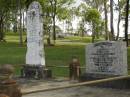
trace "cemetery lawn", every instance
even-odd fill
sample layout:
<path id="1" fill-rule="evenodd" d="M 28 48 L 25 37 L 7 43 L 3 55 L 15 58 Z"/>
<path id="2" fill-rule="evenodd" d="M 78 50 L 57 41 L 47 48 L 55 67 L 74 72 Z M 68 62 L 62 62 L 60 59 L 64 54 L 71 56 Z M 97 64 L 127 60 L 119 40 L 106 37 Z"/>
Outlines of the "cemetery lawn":
<path id="1" fill-rule="evenodd" d="M 68 66 L 70 61 L 73 55 L 74 56 L 78 56 L 81 64 L 81 66 L 85 67 L 85 47 L 86 43 L 91 41 L 90 37 L 85 39 L 84 40 L 86 41 L 81 41 L 79 38 L 80 42 L 79 40 L 77 44 L 75 40 L 75 38 L 70 38 L 76 43 L 71 42 L 65 42 L 69 40 L 69 41 L 71 40 L 67 38 L 60 40 L 58 40 L 55 46 L 46 46 L 45 44 L 45 51 L 46 65 L 49 66 L 48 68 L 50 68 L 52 70 L 53 74 L 53 76 L 62 76 L 67 77 L 68 75 L 68 68 L 66 67 L 65 68 L 61 67 L 56 68 L 56 67 L 49 67 L 51 66 Z M 7 34 L 5 39 L 6 39 L 7 42 L 0 42 L 0 65 L 7 64 L 11 64 L 15 66 L 16 74 L 19 75 L 20 73 L 20 69 L 23 64 L 25 64 L 26 49 L 26 45 L 25 42 L 23 46 L 19 46 L 18 39 L 19 41 L 19 38 L 17 34 Z M 128 48 L 128 64 L 130 67 L 130 48 Z M 24 34 L 24 40 L 26 36 Z M 82 71 L 83 73 L 85 69 L 83 69 Z M 76 38 L 77 39 L 78 41 L 78 38 Z M 130 72 L 129 73 L 130 75 Z"/>
<path id="2" fill-rule="evenodd" d="M 59 45 L 59 44 L 55 46 L 45 46 L 45 51 L 46 65 L 51 66 L 68 66 L 69 63 L 73 55 L 74 56 L 78 56 L 80 60 L 81 64 L 81 65 L 85 64 L 84 59 L 85 61 L 84 57 L 85 59 L 85 53 L 84 55 L 85 50 L 83 45 Z M 20 68 L 22 64 L 25 64 L 26 47 L 25 43 L 21 48 L 18 43 L 12 42 L 5 42 L 7 43 L 1 42 L 0 45 L 0 62 L 1 66 L 3 64 L 13 64 L 16 68 L 16 73 L 19 74 L 20 72 Z M 48 67 L 52 69 L 53 69 L 54 73 L 54 75 L 60 76 L 62 75 L 66 76 L 65 71 L 66 73 L 67 68 L 63 69 L 65 68 L 60 68 Z"/>

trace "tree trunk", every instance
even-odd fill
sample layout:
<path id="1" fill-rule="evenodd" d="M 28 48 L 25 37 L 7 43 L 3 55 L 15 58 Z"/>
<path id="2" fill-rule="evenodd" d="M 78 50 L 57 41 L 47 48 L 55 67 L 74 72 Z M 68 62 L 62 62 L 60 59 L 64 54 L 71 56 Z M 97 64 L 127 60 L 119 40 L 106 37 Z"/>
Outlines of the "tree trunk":
<path id="1" fill-rule="evenodd" d="M 84 30 L 82 28 L 82 37 L 84 37 Z"/>
<path id="2" fill-rule="evenodd" d="M 16 33 L 17 31 L 17 10 L 15 10 L 13 14 L 14 14 L 14 19 L 15 19 L 14 23 L 13 32 Z"/>
<path id="3" fill-rule="evenodd" d="M 19 30 L 19 34 L 20 38 L 19 36 L 20 40 L 20 46 L 24 45 L 23 44 L 23 40 L 22 31 L 22 18 L 21 5 L 21 0 L 19 0 L 19 5 L 20 17 L 20 21 Z"/>
<path id="4" fill-rule="evenodd" d="M 25 22 L 24 13 L 24 9 L 22 14 L 23 20 L 23 26 L 22 24 L 23 31 L 24 33 L 24 26 L 25 28 L 24 20 Z"/>
<path id="5" fill-rule="evenodd" d="M 54 45 L 55 43 L 56 38 L 55 25 L 55 14 L 53 17 L 53 35 Z"/>
<path id="6" fill-rule="evenodd" d="M 116 40 L 114 38 L 114 34 L 113 21 L 113 0 L 110 0 L 110 25 L 111 31 L 110 40 Z"/>
<path id="7" fill-rule="evenodd" d="M 84 37 L 84 28 L 85 22 L 83 18 L 82 23 L 82 37 Z"/>
<path id="8" fill-rule="evenodd" d="M 49 34 L 49 37 L 47 39 L 47 43 L 50 47 L 51 45 L 51 39 L 50 30 L 48 34 Z"/>
<path id="9" fill-rule="evenodd" d="M 104 0 L 104 7 L 105 19 L 105 40 L 108 40 L 108 22 L 107 9 L 107 0 Z"/>
<path id="10" fill-rule="evenodd" d="M 55 45 L 56 36 L 55 25 L 56 19 L 55 21 L 56 17 L 56 13 L 57 7 L 56 9 L 57 4 L 57 0 L 50 0 L 51 5 L 52 9 L 52 14 L 53 26 L 53 36 L 54 43 Z"/>
<path id="11" fill-rule="evenodd" d="M 95 41 L 95 32 L 93 30 L 92 35 L 92 43 L 96 42 Z"/>
<path id="12" fill-rule="evenodd" d="M 96 42 L 95 41 L 95 26 L 93 22 L 92 27 L 92 43 Z"/>
<path id="13" fill-rule="evenodd" d="M 0 41 L 4 41 L 4 34 L 3 29 L 4 25 L 3 22 L 3 18 L 1 16 L 0 21 Z"/>
<path id="14" fill-rule="evenodd" d="M 119 0 L 118 1 L 119 11 L 118 18 L 117 31 L 116 42 L 118 40 L 120 31 L 120 27 L 119 29 L 121 18 L 121 11 L 119 3 Z"/>
<path id="15" fill-rule="evenodd" d="M 99 35 L 100 36 L 98 31 L 97 33 L 96 31 L 96 39 L 99 39 Z"/>
<path id="16" fill-rule="evenodd" d="M 126 12 L 125 25 L 125 37 L 126 45 L 128 48 L 129 43 L 128 42 L 128 21 L 129 9 L 129 0 L 127 0 L 126 8 Z"/>

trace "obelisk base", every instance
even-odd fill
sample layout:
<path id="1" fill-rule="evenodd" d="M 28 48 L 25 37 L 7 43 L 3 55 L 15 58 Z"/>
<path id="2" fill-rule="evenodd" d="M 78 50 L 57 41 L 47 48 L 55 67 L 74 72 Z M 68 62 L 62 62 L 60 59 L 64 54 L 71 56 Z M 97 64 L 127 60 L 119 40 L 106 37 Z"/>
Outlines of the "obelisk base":
<path id="1" fill-rule="evenodd" d="M 32 78 L 37 79 L 41 79 L 45 77 L 44 71 L 45 67 L 41 65 L 24 65 L 22 69 L 21 70 L 21 77 L 26 78 Z"/>

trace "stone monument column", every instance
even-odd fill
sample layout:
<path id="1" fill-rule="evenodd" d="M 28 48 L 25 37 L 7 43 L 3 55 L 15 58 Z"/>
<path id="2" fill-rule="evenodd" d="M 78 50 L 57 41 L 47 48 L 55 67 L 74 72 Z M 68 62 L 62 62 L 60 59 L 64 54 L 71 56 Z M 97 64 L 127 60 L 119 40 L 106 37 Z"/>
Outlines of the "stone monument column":
<path id="1" fill-rule="evenodd" d="M 26 78 L 31 77 L 32 79 L 32 77 L 36 78 L 34 77 L 40 78 L 38 77 L 42 78 L 44 74 L 43 73 L 43 69 L 45 66 L 45 58 L 44 53 L 43 36 L 43 25 L 42 12 L 42 8 L 39 2 L 33 1 L 35 2 L 32 2 L 29 6 L 27 13 L 27 46 L 26 61 L 26 65 L 24 65 L 24 67 L 22 71 L 22 76 L 24 77 L 28 77 Z"/>
<path id="2" fill-rule="evenodd" d="M 41 14 L 42 16 L 42 10 L 41 6 L 38 2 L 34 1 L 35 2 L 32 2 L 28 9 L 27 14 L 27 47 L 26 60 L 26 64 L 33 65 L 45 65 L 45 60 L 44 53 L 43 48 L 44 50 L 43 41 L 43 20 Z"/>

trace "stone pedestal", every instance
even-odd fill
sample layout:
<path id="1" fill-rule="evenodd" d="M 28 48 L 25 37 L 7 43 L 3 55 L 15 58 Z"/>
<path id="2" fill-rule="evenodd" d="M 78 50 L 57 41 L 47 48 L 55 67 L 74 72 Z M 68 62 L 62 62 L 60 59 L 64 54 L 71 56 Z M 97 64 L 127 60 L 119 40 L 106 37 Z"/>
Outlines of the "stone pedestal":
<path id="1" fill-rule="evenodd" d="M 25 78 L 34 78 L 39 79 L 44 78 L 45 74 L 44 76 L 44 66 L 40 65 L 24 65 L 21 71 L 21 76 Z"/>
<path id="2" fill-rule="evenodd" d="M 33 79 L 31 78 L 36 79 L 43 79 L 44 77 L 44 79 L 48 78 L 52 78 L 52 71 L 48 69 L 41 65 L 24 65 L 22 69 L 21 70 L 21 77 L 24 78 L 29 78 Z"/>

